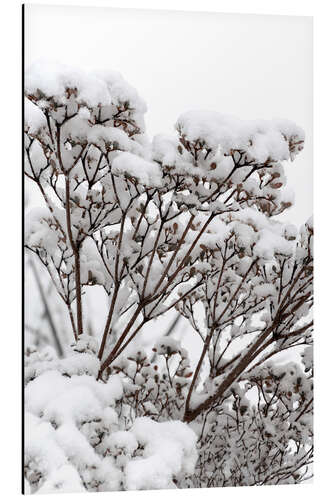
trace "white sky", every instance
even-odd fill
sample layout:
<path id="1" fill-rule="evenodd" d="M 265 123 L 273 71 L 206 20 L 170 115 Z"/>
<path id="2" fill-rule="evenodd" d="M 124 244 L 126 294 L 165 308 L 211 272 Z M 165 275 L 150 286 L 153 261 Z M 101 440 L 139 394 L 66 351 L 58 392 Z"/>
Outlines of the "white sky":
<path id="1" fill-rule="evenodd" d="M 25 5 L 26 28 L 25 53 L 26 66 L 39 57 L 49 57 L 65 63 L 87 67 L 111 68 L 120 71 L 148 103 L 147 130 L 150 135 L 171 132 L 176 119 L 182 112 L 192 109 L 210 109 L 248 119 L 265 118 L 289 118 L 304 128 L 306 135 L 306 148 L 295 162 L 287 168 L 287 177 L 296 194 L 296 205 L 283 216 L 297 224 L 304 222 L 312 213 L 312 19 L 307 17 L 271 16 L 117 9 L 98 7 L 69 7 Z"/>

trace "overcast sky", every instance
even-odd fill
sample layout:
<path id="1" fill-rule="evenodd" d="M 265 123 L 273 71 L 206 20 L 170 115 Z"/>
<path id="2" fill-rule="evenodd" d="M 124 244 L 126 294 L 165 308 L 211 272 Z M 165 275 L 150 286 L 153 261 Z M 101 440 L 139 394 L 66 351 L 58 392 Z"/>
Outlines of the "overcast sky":
<path id="1" fill-rule="evenodd" d="M 312 214 L 312 19 L 305 17 L 245 15 L 136 10 L 86 7 L 24 5 L 26 22 L 25 57 L 26 65 L 41 57 L 49 57 L 65 63 L 87 67 L 111 68 L 121 72 L 147 102 L 148 110 L 146 121 L 149 135 L 171 132 L 176 119 L 182 112 L 193 109 L 208 109 L 248 119 L 265 118 L 289 118 L 304 128 L 306 135 L 306 148 L 293 164 L 287 167 L 287 177 L 296 194 L 296 206 L 284 216 L 299 225 Z"/>

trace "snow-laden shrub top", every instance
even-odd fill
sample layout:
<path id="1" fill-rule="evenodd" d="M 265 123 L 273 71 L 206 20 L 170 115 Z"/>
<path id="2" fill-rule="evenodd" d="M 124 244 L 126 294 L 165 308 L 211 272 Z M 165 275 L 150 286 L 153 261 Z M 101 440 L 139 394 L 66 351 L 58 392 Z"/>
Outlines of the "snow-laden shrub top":
<path id="1" fill-rule="evenodd" d="M 303 149 L 304 137 L 304 131 L 294 123 L 287 120 L 273 120 L 269 121 L 259 120 L 246 121 L 212 111 L 191 111 L 181 115 L 176 122 L 176 128 L 185 142 L 193 143 L 197 141 L 208 149 L 214 150 L 221 149 L 222 154 L 229 155 L 234 150 L 244 150 L 252 160 L 262 163 L 270 159 L 274 161 L 293 160 L 297 153 Z"/>
<path id="2" fill-rule="evenodd" d="M 103 108 L 104 113 L 103 120 L 113 116 L 112 111 L 119 106 L 126 105 L 132 118 L 138 120 L 138 126 L 143 127 L 143 116 L 147 109 L 145 102 L 140 98 L 136 90 L 124 80 L 118 72 L 112 71 L 102 71 L 90 72 L 45 60 L 39 60 L 30 66 L 25 78 L 25 92 L 29 99 L 36 103 L 40 109 L 51 112 L 58 122 L 62 120 L 67 110 L 67 116 L 74 113 L 80 108 L 88 114 L 88 110 Z M 36 115 L 27 116 L 29 125 L 35 123 Z"/>

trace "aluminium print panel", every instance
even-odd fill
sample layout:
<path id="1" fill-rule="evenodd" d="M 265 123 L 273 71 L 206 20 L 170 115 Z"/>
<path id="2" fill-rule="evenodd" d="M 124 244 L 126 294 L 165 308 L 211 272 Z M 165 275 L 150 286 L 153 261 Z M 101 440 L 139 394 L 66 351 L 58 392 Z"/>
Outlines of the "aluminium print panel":
<path id="1" fill-rule="evenodd" d="M 24 492 L 28 494 L 294 484 L 312 480 L 313 448 L 312 307 L 313 303 L 312 144 L 312 18 L 28 5 L 24 7 L 25 60 L 24 97 L 25 248 L 24 381 Z"/>

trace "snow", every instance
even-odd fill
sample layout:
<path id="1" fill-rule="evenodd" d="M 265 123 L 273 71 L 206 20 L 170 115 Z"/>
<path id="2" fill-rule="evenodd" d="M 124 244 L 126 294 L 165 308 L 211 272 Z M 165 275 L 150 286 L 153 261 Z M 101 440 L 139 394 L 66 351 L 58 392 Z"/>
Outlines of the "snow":
<path id="1" fill-rule="evenodd" d="M 31 134 L 37 134 L 40 129 L 46 125 L 46 120 L 45 116 L 42 111 L 27 98 L 25 96 L 24 101 L 24 109 L 25 129 Z"/>
<path id="2" fill-rule="evenodd" d="M 82 70 L 76 69 L 54 61 L 40 59 L 32 64 L 26 73 L 25 82 L 26 93 L 31 94 L 38 92 L 42 93 L 46 98 L 51 97 L 56 101 L 62 103 L 66 89 L 70 88 L 77 89 L 78 101 L 87 104 L 88 106 L 107 105 L 111 104 L 111 97 L 105 82 Z"/>
<path id="3" fill-rule="evenodd" d="M 26 398 L 26 410 L 36 415 L 43 414 L 47 420 L 54 421 L 58 426 L 69 421 L 74 422 L 83 421 L 86 417 L 87 419 L 98 418 L 104 407 L 114 404 L 115 400 L 120 398 L 122 393 L 121 384 L 117 376 L 115 380 L 112 379 L 109 384 L 104 384 L 97 382 L 95 378 L 85 375 L 68 377 L 55 370 L 51 370 L 44 373 L 28 384 L 25 394 Z"/>
<path id="4" fill-rule="evenodd" d="M 179 421 L 174 421 L 157 423 L 146 417 L 141 417 L 135 421 L 130 431 L 139 443 L 144 446 L 143 458 L 134 459 L 127 464 L 125 471 L 127 489 L 150 489 L 171 488 L 175 487 L 172 481 L 173 477 L 182 472 L 186 474 L 193 473 L 197 457 L 196 444 L 197 436 L 187 425 Z"/>
<path id="5" fill-rule="evenodd" d="M 291 242 L 288 241 L 284 238 L 278 234 L 269 229 L 262 229 L 259 233 L 258 241 L 255 246 L 254 253 L 255 256 L 262 258 L 266 260 L 273 260 L 276 254 L 281 254 L 287 256 L 291 256 L 294 248 Z"/>
<path id="6" fill-rule="evenodd" d="M 250 156 L 257 161 L 263 163 L 269 158 L 275 161 L 293 159 L 294 155 L 302 149 L 302 144 L 304 140 L 304 133 L 301 128 L 289 121 L 285 120 L 273 120 L 269 121 L 259 120 L 254 120 L 246 121 L 227 115 L 211 111 L 190 111 L 181 115 L 176 122 L 176 129 L 189 141 L 194 142 L 198 140 L 204 143 L 206 147 L 216 150 L 219 146 L 225 153 L 229 154 L 231 150 L 246 150 Z M 291 152 L 289 141 L 295 140 L 301 143 L 295 146 Z"/>
<path id="7" fill-rule="evenodd" d="M 170 356 L 177 353 L 181 351 L 181 346 L 179 341 L 171 337 L 162 336 L 155 344 L 154 346 L 154 350 L 157 354 Z"/>
<path id="8" fill-rule="evenodd" d="M 253 288 L 253 292 L 259 299 L 261 298 L 265 298 L 269 296 L 273 296 L 275 293 L 275 287 L 271 284 L 261 284 L 263 285 L 258 285 Z"/>
<path id="9" fill-rule="evenodd" d="M 131 150 L 133 146 L 133 142 L 128 137 L 125 132 L 124 132 L 118 128 L 112 127 L 105 127 L 101 125 L 96 125 L 89 128 L 87 135 L 87 140 L 92 143 L 97 143 L 98 145 L 103 141 L 104 143 L 117 144 L 121 148 L 125 150 Z"/>
<path id="10" fill-rule="evenodd" d="M 127 130 L 132 129 L 137 138 L 141 138 L 138 142 L 144 144 L 143 134 L 145 130 L 144 115 L 147 109 L 146 105 L 134 88 L 125 81 L 121 74 L 113 71 L 101 71 L 97 70 L 89 71 L 83 68 L 68 66 L 58 62 L 42 58 L 34 62 L 27 70 L 25 76 L 25 92 L 28 102 L 25 106 L 26 128 L 32 134 L 37 132 L 42 125 L 46 124 L 44 114 L 50 116 L 58 123 L 64 123 L 65 119 L 69 117 L 70 127 L 77 137 L 86 133 L 86 126 L 98 125 L 101 119 L 104 125 L 100 127 L 104 135 L 111 136 L 104 129 L 120 126 Z M 113 129 L 111 140 L 124 143 L 124 138 Z M 98 133 L 98 129 L 93 129 L 92 137 Z M 76 130 L 73 130 L 73 125 L 76 121 Z"/>
<path id="11" fill-rule="evenodd" d="M 25 450 L 26 462 L 29 466 L 30 471 L 36 469 L 37 474 L 40 473 L 47 478 L 38 492 L 41 493 L 62 492 L 77 492 L 84 491 L 79 475 L 75 467 L 69 463 L 65 454 L 56 437 L 56 432 L 50 423 L 42 421 L 27 411 L 25 418 Z M 32 494 L 38 475 L 35 479 L 33 471 L 32 474 L 28 475 L 29 485 L 33 484 L 33 489 L 30 485 L 30 491 Z"/>
<path id="12" fill-rule="evenodd" d="M 77 89 L 79 101 L 86 103 L 91 106 L 104 105 L 108 105 L 111 101 L 107 86 L 103 81 L 81 70 L 77 69 L 55 62 L 41 59 L 32 64 L 26 74 L 26 93 L 33 94 L 40 91 L 45 97 L 51 97 L 61 102 L 67 88 Z"/>
<path id="13" fill-rule="evenodd" d="M 88 354 L 77 354 L 62 361 L 52 360 L 44 364 L 44 372 L 28 383 L 25 390 L 26 430 L 25 453 L 27 466 L 33 471 L 36 467 L 38 479 L 41 474 L 42 481 L 29 479 L 39 493 L 85 491 L 82 481 L 92 486 L 97 479 L 106 490 L 119 488 L 119 480 L 113 485 L 114 469 L 112 463 L 106 465 L 91 445 L 95 440 L 93 429 L 96 428 L 96 438 L 102 430 L 110 429 L 117 425 L 118 419 L 114 409 L 115 403 L 122 395 L 122 384 L 118 376 L 111 377 L 108 384 L 96 381 L 96 376 L 86 375 L 70 375 L 62 373 L 65 365 L 72 365 L 70 372 L 74 373 L 79 364 L 86 365 L 86 371 L 89 371 Z"/>
<path id="14" fill-rule="evenodd" d="M 75 467 L 66 463 L 56 468 L 52 469 L 49 474 L 48 478 L 38 491 L 38 494 L 46 494 L 63 492 L 72 493 L 86 492 L 83 486 Z"/>
<path id="15" fill-rule="evenodd" d="M 91 490 L 99 491 L 119 489 L 123 483 L 127 489 L 170 488 L 175 487 L 173 480 L 179 475 L 193 473 L 197 458 L 196 442 L 197 437 L 187 424 L 178 421 L 156 422 L 146 417 L 136 418 L 131 426 L 125 431 L 122 427 L 116 411 L 116 403 L 123 396 L 123 383 L 118 375 L 112 375 L 106 383 L 96 380 L 96 375 L 86 374 L 93 371 L 90 359 L 95 355 L 86 353 L 78 353 L 61 360 L 48 353 L 44 356 L 40 355 L 34 358 L 35 369 L 30 372 L 35 374 L 25 388 L 26 433 L 25 454 L 28 481 L 32 490 L 40 493 L 84 491 L 84 486 Z M 85 339 L 77 346 L 79 350 L 87 343 Z M 92 352 L 95 345 L 91 345 Z"/>
<path id="16" fill-rule="evenodd" d="M 111 454 L 115 456 L 121 452 L 127 456 L 131 456 L 135 451 L 139 445 L 133 433 L 126 431 L 117 431 L 108 436 L 105 441 L 105 445 L 109 449 Z"/>
<path id="17" fill-rule="evenodd" d="M 152 145 L 155 155 L 157 161 L 163 161 L 167 165 L 173 165 L 177 159 L 177 146 L 180 144 L 176 135 L 173 136 L 164 134 L 159 134 L 154 136 Z"/>
<path id="18" fill-rule="evenodd" d="M 284 235 L 287 240 L 292 241 L 296 239 L 297 237 L 298 232 L 297 227 L 293 224 L 286 224 L 285 228 L 284 229 Z"/>
<path id="19" fill-rule="evenodd" d="M 116 71 L 108 70 L 95 70 L 94 73 L 97 78 L 105 82 L 114 101 L 119 103 L 128 101 L 131 108 L 135 108 L 139 112 L 144 114 L 147 110 L 147 106 L 143 99 L 139 97 L 136 89 L 126 82 L 120 73 Z"/>
<path id="20" fill-rule="evenodd" d="M 193 252 L 199 254 L 202 248 L 216 248 L 216 246 L 224 246 L 226 240 L 233 232 L 236 237 L 237 246 L 242 249 L 247 255 L 257 257 L 269 261 L 273 260 L 278 255 L 292 256 L 295 246 L 294 238 L 296 229 L 293 225 L 282 223 L 273 219 L 267 218 L 264 214 L 254 207 L 247 207 L 234 214 L 223 214 L 211 222 L 209 231 L 202 235 L 199 247 Z M 188 241 L 190 242 L 193 237 L 189 232 Z"/>
<path id="21" fill-rule="evenodd" d="M 115 174 L 126 174 L 137 179 L 140 183 L 145 185 L 148 187 L 157 187 L 162 185 L 162 173 L 158 164 L 155 162 L 148 161 L 133 154 L 128 152 L 122 152 L 114 160 L 112 169 Z"/>
<path id="22" fill-rule="evenodd" d="M 32 248 L 37 247 L 44 248 L 47 252 L 53 253 L 57 247 L 59 236 L 50 226 L 50 212 L 48 209 L 34 208 L 26 214 L 26 222 L 25 229 L 26 241 Z"/>

